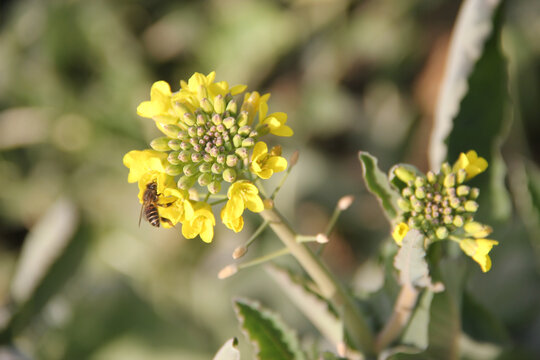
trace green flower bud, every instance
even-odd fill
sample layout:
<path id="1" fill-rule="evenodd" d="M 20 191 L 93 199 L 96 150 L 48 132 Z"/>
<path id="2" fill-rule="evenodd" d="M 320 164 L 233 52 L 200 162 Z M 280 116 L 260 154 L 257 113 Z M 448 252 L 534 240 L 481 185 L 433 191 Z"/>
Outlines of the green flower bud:
<path id="1" fill-rule="evenodd" d="M 420 176 L 416 177 L 414 181 L 414 185 L 418 188 L 419 187 L 423 187 L 426 183 L 426 179 L 423 177 Z"/>
<path id="2" fill-rule="evenodd" d="M 248 122 L 249 118 L 248 117 L 248 112 L 246 111 L 241 111 L 238 117 L 237 118 L 237 122 L 238 126 L 243 127 L 241 126 L 250 125 Z"/>
<path id="3" fill-rule="evenodd" d="M 233 100 L 232 100 L 228 102 L 226 109 L 226 111 L 232 114 L 232 115 L 236 115 L 237 113 L 237 103 Z"/>
<path id="4" fill-rule="evenodd" d="M 459 228 L 461 228 L 464 224 L 464 222 L 463 217 L 458 215 L 459 216 L 455 216 L 453 220 L 453 225 L 454 225 Z"/>
<path id="5" fill-rule="evenodd" d="M 196 174 L 197 172 L 197 165 L 195 164 L 189 164 L 184 166 L 183 165 L 182 172 L 187 176 L 192 176 Z"/>
<path id="6" fill-rule="evenodd" d="M 447 175 L 451 173 L 452 169 L 449 163 L 448 162 L 444 162 L 441 166 L 441 172 L 443 175 Z"/>
<path id="7" fill-rule="evenodd" d="M 189 114 L 191 113 L 188 107 L 184 104 L 177 101 L 173 104 L 174 111 L 181 117 L 185 115 L 183 114 Z"/>
<path id="8" fill-rule="evenodd" d="M 212 164 L 205 162 L 199 166 L 199 171 L 203 173 L 207 173 L 211 171 Z"/>
<path id="9" fill-rule="evenodd" d="M 238 148 L 239 147 L 243 144 L 242 143 L 243 138 L 238 134 L 235 134 L 233 138 L 233 142 L 234 146 Z"/>
<path id="10" fill-rule="evenodd" d="M 207 113 L 211 113 L 215 110 L 214 109 L 210 101 L 205 97 L 206 98 L 202 98 L 200 102 L 201 108 Z"/>
<path id="11" fill-rule="evenodd" d="M 436 229 L 435 233 L 437 238 L 442 240 L 443 239 L 447 238 L 448 234 L 448 229 L 445 227 L 440 227 Z"/>
<path id="12" fill-rule="evenodd" d="M 235 155 L 227 155 L 226 160 L 226 165 L 230 167 L 235 167 L 237 165 L 238 161 L 238 157 Z"/>
<path id="13" fill-rule="evenodd" d="M 249 137 L 253 138 L 257 138 L 259 135 L 259 134 L 256 130 L 252 130 L 249 134 Z"/>
<path id="14" fill-rule="evenodd" d="M 217 181 L 212 181 L 207 187 L 208 191 L 212 194 L 216 194 L 220 192 L 221 188 L 221 183 Z"/>
<path id="15" fill-rule="evenodd" d="M 470 187 L 465 185 L 459 185 L 456 190 L 456 194 L 459 196 L 466 196 L 468 195 L 470 191 Z"/>
<path id="16" fill-rule="evenodd" d="M 171 138 L 178 138 L 179 135 L 181 131 L 181 129 L 177 126 L 173 124 L 166 124 L 162 126 L 162 129 L 161 129 L 164 134 Z"/>
<path id="17" fill-rule="evenodd" d="M 200 126 L 206 125 L 207 121 L 207 116 L 204 116 L 207 114 L 198 114 L 196 118 L 196 123 L 199 127 Z"/>
<path id="18" fill-rule="evenodd" d="M 177 151 L 173 151 L 169 153 L 167 160 L 170 164 L 175 165 L 181 164 L 180 163 L 179 154 L 181 154 Z"/>
<path id="19" fill-rule="evenodd" d="M 451 225 L 453 223 L 454 219 L 451 215 L 445 215 L 443 218 L 443 223 L 447 225 Z"/>
<path id="20" fill-rule="evenodd" d="M 174 165 L 170 164 L 166 166 L 165 171 L 168 175 L 172 176 L 176 176 L 181 174 L 182 172 L 182 166 L 180 165 Z"/>
<path id="21" fill-rule="evenodd" d="M 459 198 L 455 197 L 450 197 L 449 202 L 451 208 L 456 209 L 460 206 L 461 202 L 460 202 Z"/>
<path id="22" fill-rule="evenodd" d="M 411 196 L 413 193 L 412 189 L 408 187 L 405 187 L 402 191 L 402 196 L 407 197 L 407 198 Z"/>
<path id="23" fill-rule="evenodd" d="M 428 171 L 426 175 L 426 177 L 429 183 L 432 184 L 432 185 L 436 183 L 437 179 L 437 177 L 432 171 Z"/>
<path id="24" fill-rule="evenodd" d="M 206 153 L 204 154 L 203 155 L 203 161 L 208 163 L 213 162 L 214 159 L 213 158 L 210 154 Z"/>
<path id="25" fill-rule="evenodd" d="M 180 150 L 181 146 L 181 141 L 176 139 L 173 139 L 168 142 L 168 147 L 169 145 L 170 149 L 177 151 Z"/>
<path id="26" fill-rule="evenodd" d="M 234 125 L 236 124 L 236 120 L 232 117 L 228 117 L 224 119 L 223 120 L 223 125 L 228 129 L 229 129 Z"/>
<path id="27" fill-rule="evenodd" d="M 228 168 L 224 170 L 222 175 L 224 180 L 230 183 L 233 183 L 236 179 L 236 177 L 237 175 L 235 170 L 231 168 Z"/>
<path id="28" fill-rule="evenodd" d="M 410 203 L 407 201 L 401 198 L 397 199 L 397 204 L 400 209 L 404 211 L 410 211 L 411 209 Z"/>
<path id="29" fill-rule="evenodd" d="M 415 173 L 402 166 L 399 166 L 394 169 L 394 173 L 398 179 L 399 179 L 404 182 L 407 183 L 410 181 L 414 181 L 416 176 L 415 177 Z"/>
<path id="30" fill-rule="evenodd" d="M 492 231 L 491 227 L 480 223 L 478 222 L 473 221 L 469 222 L 464 225 L 464 229 L 467 233 L 476 238 L 484 238 L 489 235 Z"/>
<path id="31" fill-rule="evenodd" d="M 195 163 L 197 163 L 201 161 L 202 159 L 202 155 L 199 153 L 192 153 L 191 156 L 191 160 Z"/>
<path id="32" fill-rule="evenodd" d="M 247 149 L 243 147 L 236 149 L 235 153 L 242 159 L 247 159 L 248 155 Z"/>
<path id="33" fill-rule="evenodd" d="M 221 174 L 223 170 L 223 166 L 221 164 L 215 163 L 213 163 L 211 169 L 212 173 L 217 174 Z"/>
<path id="34" fill-rule="evenodd" d="M 455 186 L 456 181 L 456 177 L 454 173 L 449 173 L 449 174 L 445 176 L 443 183 L 444 187 L 449 188 L 451 188 Z"/>
<path id="35" fill-rule="evenodd" d="M 456 180 L 457 184 L 462 184 L 466 179 L 467 174 L 465 170 L 463 169 L 459 169 L 456 174 Z"/>
<path id="36" fill-rule="evenodd" d="M 223 114 L 225 111 L 225 101 L 222 95 L 220 94 L 214 97 L 214 108 L 215 112 L 219 114 Z"/>
<path id="37" fill-rule="evenodd" d="M 246 147 L 246 148 L 254 146 L 255 142 L 254 139 L 250 138 L 247 138 L 243 140 L 241 144 L 242 147 Z"/>
<path id="38" fill-rule="evenodd" d="M 183 121 L 186 125 L 190 126 L 194 126 L 196 123 L 194 115 L 190 113 L 185 113 L 183 117 Z"/>
<path id="39" fill-rule="evenodd" d="M 215 114 L 213 115 L 211 120 L 214 125 L 216 125 L 216 126 L 221 124 L 222 122 L 222 118 L 219 114 Z"/>
<path id="40" fill-rule="evenodd" d="M 168 143 L 170 139 L 167 137 L 160 137 L 152 140 L 150 143 L 151 148 L 157 151 L 167 151 L 171 150 L 171 149 L 168 144 Z"/>
<path id="41" fill-rule="evenodd" d="M 251 127 L 246 125 L 247 126 L 243 126 L 238 129 L 238 134 L 239 134 L 245 137 L 246 136 L 248 136 L 251 131 Z"/>
<path id="42" fill-rule="evenodd" d="M 237 125 L 233 125 L 229 130 L 230 135 L 236 135 L 238 130 L 238 126 Z"/>
<path id="43" fill-rule="evenodd" d="M 185 131 L 180 131 L 178 134 L 177 138 L 180 140 L 184 141 L 189 139 L 189 136 L 187 132 Z"/>
<path id="44" fill-rule="evenodd" d="M 191 159 L 191 151 L 184 150 L 179 153 L 178 158 L 181 161 L 185 163 L 190 161 Z"/>
<path id="45" fill-rule="evenodd" d="M 225 164 L 226 158 L 226 156 L 222 154 L 219 154 L 216 158 L 217 163 L 221 164 Z"/>
<path id="46" fill-rule="evenodd" d="M 201 174 L 198 178 L 198 181 L 199 185 L 204 186 L 206 186 L 211 183 L 213 177 L 212 176 L 210 173 L 203 173 L 205 174 Z"/>
<path id="47" fill-rule="evenodd" d="M 188 150 L 192 148 L 192 144 L 191 146 L 190 142 L 186 141 L 182 141 L 180 144 L 180 148 L 183 150 Z"/>
<path id="48" fill-rule="evenodd" d="M 255 129 L 256 130 L 259 136 L 263 136 L 269 133 L 270 131 L 270 129 L 268 125 L 266 124 L 258 124 Z"/>
<path id="49" fill-rule="evenodd" d="M 474 200 L 478 198 L 480 191 L 478 188 L 473 188 L 470 190 L 469 197 L 470 199 Z"/>
<path id="50" fill-rule="evenodd" d="M 415 196 L 419 199 L 424 199 L 426 195 L 424 187 L 418 187 L 415 191 Z"/>
<path id="51" fill-rule="evenodd" d="M 465 202 L 464 207 L 466 211 L 471 212 L 475 212 L 477 211 L 479 206 L 475 201 L 469 200 Z"/>
<path id="52" fill-rule="evenodd" d="M 196 177 L 191 176 L 182 176 L 179 180 L 177 184 L 180 189 L 187 190 L 191 188 L 195 183 L 196 179 L 197 181 Z"/>

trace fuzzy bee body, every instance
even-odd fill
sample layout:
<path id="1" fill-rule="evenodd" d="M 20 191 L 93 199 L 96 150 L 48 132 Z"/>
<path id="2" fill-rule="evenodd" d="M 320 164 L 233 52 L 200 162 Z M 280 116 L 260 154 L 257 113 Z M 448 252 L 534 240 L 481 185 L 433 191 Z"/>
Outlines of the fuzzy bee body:
<path id="1" fill-rule="evenodd" d="M 157 185 L 155 181 L 148 184 L 143 194 L 143 202 L 140 215 L 139 222 L 139 226 L 143 213 L 145 218 L 153 227 L 159 227 L 162 219 L 160 217 L 158 209 L 158 200 Z"/>

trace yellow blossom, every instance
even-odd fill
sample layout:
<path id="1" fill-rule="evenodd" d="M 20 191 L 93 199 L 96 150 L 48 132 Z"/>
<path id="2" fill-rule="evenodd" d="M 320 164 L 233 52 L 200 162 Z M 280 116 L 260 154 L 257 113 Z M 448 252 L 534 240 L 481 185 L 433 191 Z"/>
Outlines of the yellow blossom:
<path id="1" fill-rule="evenodd" d="M 475 238 L 484 238 L 489 235 L 492 231 L 492 229 L 490 226 L 486 225 L 480 223 L 475 221 L 470 221 L 472 222 L 469 222 L 464 225 L 464 230 L 470 235 L 468 236 L 472 236 Z"/>
<path id="2" fill-rule="evenodd" d="M 151 100 L 142 102 L 137 108 L 137 114 L 143 117 L 150 118 L 160 123 L 167 124 L 174 124 L 178 122 L 178 116 L 173 108 L 171 99 L 172 95 L 170 85 L 164 81 L 158 81 L 153 84 L 150 92 Z"/>
<path id="3" fill-rule="evenodd" d="M 188 219 L 194 218 L 194 210 L 192 202 L 189 200 L 187 191 L 173 187 L 167 188 L 163 191 L 163 199 L 160 200 L 160 205 L 159 210 L 160 216 L 164 217 L 170 220 L 173 226 L 178 223 L 182 223 Z M 165 228 L 172 226 L 164 221 L 163 225 Z"/>
<path id="4" fill-rule="evenodd" d="M 453 171 L 456 172 L 460 169 L 464 169 L 467 174 L 466 179 L 470 179 L 474 177 L 487 169 L 488 164 L 486 160 L 482 157 L 478 157 L 476 151 L 471 150 L 466 153 L 461 153 L 458 159 L 453 167 Z"/>
<path id="5" fill-rule="evenodd" d="M 489 253 L 493 246 L 498 245 L 498 241 L 487 239 L 464 239 L 460 241 L 460 246 L 463 251 L 475 261 L 479 264 L 483 272 L 489 271 L 491 267 L 491 260 L 489 256 Z"/>
<path id="6" fill-rule="evenodd" d="M 146 150 L 140 151 L 134 150 L 129 152 L 124 156 L 123 161 L 124 165 L 130 169 L 128 177 L 128 182 L 132 183 L 134 182 L 138 182 L 140 178 L 148 172 L 153 171 L 165 173 L 165 168 L 168 164 L 167 159 L 167 154 L 153 150 Z"/>
<path id="7" fill-rule="evenodd" d="M 156 171 L 149 171 L 139 178 L 138 182 L 139 190 L 138 198 L 142 205 L 144 194 L 147 189 L 148 184 L 155 183 L 157 184 L 156 190 L 158 197 L 161 203 L 162 196 L 167 189 L 172 189 L 176 188 L 176 183 L 174 180 L 174 178 L 164 173 Z"/>
<path id="8" fill-rule="evenodd" d="M 291 128 L 285 124 L 287 120 L 287 114 L 282 112 L 276 112 L 271 114 L 267 116 L 268 106 L 266 102 L 261 102 L 259 106 L 259 120 L 261 124 L 267 125 L 271 133 L 275 135 L 280 136 L 288 137 L 293 135 L 293 132 Z"/>
<path id="9" fill-rule="evenodd" d="M 279 155 L 281 155 L 281 147 L 274 147 L 269 154 L 268 151 L 268 146 L 263 142 L 257 142 L 254 148 L 251 159 L 250 170 L 261 178 L 266 179 L 270 178 L 274 172 L 279 172 L 284 171 L 287 167 L 287 160 Z"/>
<path id="10" fill-rule="evenodd" d="M 215 220 L 210 204 L 199 201 L 191 204 L 194 212 L 190 218 L 185 218 L 182 224 L 182 233 L 185 238 L 190 239 L 195 238 L 198 234 L 204 242 L 209 243 L 213 240 Z"/>
<path id="11" fill-rule="evenodd" d="M 243 180 L 235 182 L 231 185 L 228 191 L 228 200 L 221 213 L 222 222 L 229 228 L 237 232 L 241 230 L 243 226 L 243 220 L 239 219 L 242 215 L 245 208 L 247 208 L 253 212 L 261 212 L 264 208 L 263 201 L 259 196 L 257 187 L 247 180 Z"/>
<path id="12" fill-rule="evenodd" d="M 248 125 L 251 125 L 257 112 L 260 110 L 262 104 L 266 104 L 269 98 L 270 98 L 270 94 L 268 93 L 262 96 L 256 91 L 245 94 L 243 103 L 240 111 L 246 111 L 248 114 Z"/>
<path id="13" fill-rule="evenodd" d="M 401 246 L 403 238 L 404 238 L 409 230 L 409 226 L 405 223 L 402 222 L 396 226 L 392 234 L 392 236 L 397 244 Z"/>

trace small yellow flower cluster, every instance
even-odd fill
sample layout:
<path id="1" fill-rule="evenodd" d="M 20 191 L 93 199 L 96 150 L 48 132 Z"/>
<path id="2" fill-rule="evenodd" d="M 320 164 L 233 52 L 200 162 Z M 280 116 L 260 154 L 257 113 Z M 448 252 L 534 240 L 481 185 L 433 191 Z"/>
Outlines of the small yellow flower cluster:
<path id="1" fill-rule="evenodd" d="M 196 73 L 187 81 L 180 81 L 180 90 L 173 93 L 168 83 L 161 81 L 154 83 L 150 92 L 150 101 L 143 101 L 137 108 L 138 115 L 154 120 L 157 127 L 164 135 L 150 142 L 151 149 L 130 151 L 124 157 L 124 165 L 129 168 L 128 182 L 137 182 L 139 186 L 139 201 L 145 205 L 149 184 L 155 184 L 155 197 L 158 201 L 153 201 L 151 211 L 157 211 L 164 227 L 170 227 L 180 223 L 184 237 L 189 238 L 200 236 L 205 243 L 213 240 L 213 229 L 216 223 L 211 206 L 220 202 L 208 203 L 210 199 L 220 192 L 222 183 L 230 183 L 227 193 L 226 203 L 221 212 L 222 222 L 235 232 L 241 231 L 244 223 L 242 215 L 246 208 L 253 212 L 259 212 L 265 209 L 257 187 L 253 182 L 255 178 L 268 179 L 275 173 L 283 171 L 287 168 L 287 161 L 281 155 L 281 146 L 276 146 L 269 150 L 267 144 L 259 139 L 268 134 L 280 136 L 293 136 L 293 131 L 286 125 L 287 114 L 279 112 L 268 114 L 268 101 L 270 94 L 261 95 L 257 92 L 245 93 L 241 104 L 234 98 L 245 92 L 246 85 L 229 86 L 225 81 L 215 82 L 215 71 L 207 75 Z M 203 202 L 198 200 L 201 189 L 206 191 Z M 194 192 L 198 195 L 189 197 Z"/>
<path id="2" fill-rule="evenodd" d="M 426 176 L 416 173 L 405 167 L 396 167 L 393 171 L 394 175 L 405 185 L 401 189 L 401 198 L 397 201 L 400 208 L 402 221 L 393 229 L 392 236 L 399 246 L 411 227 L 423 232 L 430 241 L 435 241 L 447 239 L 457 241 L 464 252 L 479 264 L 483 272 L 488 272 L 492 266 L 488 251 L 499 242 L 485 238 L 492 232 L 491 227 L 474 221 L 474 213 L 478 210 L 478 205 L 475 201 L 479 194 L 479 190 L 462 184 L 466 181 L 485 171 L 488 165 L 486 160 L 478 156 L 476 152 L 472 150 L 466 153 L 461 153 L 458 159 L 452 167 L 447 163 L 443 164 L 439 173 L 428 172 Z"/>

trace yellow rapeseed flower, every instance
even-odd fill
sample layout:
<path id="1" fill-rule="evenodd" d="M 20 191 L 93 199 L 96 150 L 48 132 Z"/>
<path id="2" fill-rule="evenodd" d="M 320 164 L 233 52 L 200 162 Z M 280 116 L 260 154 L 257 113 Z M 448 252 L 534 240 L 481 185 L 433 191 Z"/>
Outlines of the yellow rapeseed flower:
<path id="1" fill-rule="evenodd" d="M 466 153 L 461 153 L 458 159 L 455 163 L 453 167 L 453 171 L 456 172 L 460 169 L 464 169 L 467 174 L 466 179 L 470 179 L 474 177 L 487 169 L 488 165 L 487 161 L 483 158 L 478 156 L 475 150 L 471 150 Z"/>
<path id="2" fill-rule="evenodd" d="M 244 222 L 239 220 L 240 219 L 246 207 L 253 212 L 261 212 L 264 208 L 263 202 L 258 193 L 259 192 L 256 186 L 247 180 L 241 180 L 232 184 L 229 189 L 227 194 L 229 199 L 223 209 L 221 213 L 222 222 L 231 229 L 237 232 L 241 230 Z"/>
<path id="3" fill-rule="evenodd" d="M 131 183 L 138 182 L 140 178 L 148 172 L 153 171 L 165 173 L 165 169 L 168 164 L 167 159 L 167 154 L 165 153 L 147 149 L 142 151 L 134 150 L 129 152 L 124 156 L 123 161 L 124 165 L 129 168 L 128 182 Z"/>
<path id="4" fill-rule="evenodd" d="M 246 111 L 248 114 L 248 123 L 250 126 L 253 122 L 255 116 L 260 110 L 262 104 L 266 104 L 270 97 L 269 93 L 261 96 L 257 91 L 245 94 L 243 103 L 240 111 Z"/>
<path id="5" fill-rule="evenodd" d="M 491 267 L 491 260 L 489 256 L 489 253 L 493 246 L 498 245 L 498 241 L 487 239 L 471 239 L 467 238 L 460 241 L 460 246 L 463 251 L 475 261 L 479 264 L 483 272 L 489 271 Z"/>
<path id="6" fill-rule="evenodd" d="M 409 230 L 409 226 L 405 223 L 402 222 L 395 227 L 393 233 L 392 231 L 392 236 L 397 244 L 401 246 L 403 238 L 405 237 Z"/>
<path id="7" fill-rule="evenodd" d="M 266 102 L 261 102 L 259 109 L 259 115 L 260 123 L 268 126 L 270 133 L 278 136 L 289 137 L 293 135 L 293 130 L 289 126 L 285 125 L 287 118 L 287 114 L 282 112 L 277 112 L 267 115 L 268 110 L 268 106 Z"/>
<path id="8" fill-rule="evenodd" d="M 137 114 L 143 117 L 154 119 L 156 121 L 163 124 L 174 124 L 178 122 L 178 116 L 173 108 L 171 99 L 172 95 L 170 85 L 164 81 L 157 81 L 152 86 L 150 94 L 152 100 L 142 102 L 137 108 Z"/>
<path id="9" fill-rule="evenodd" d="M 194 210 L 192 202 L 189 200 L 187 191 L 173 187 L 167 188 L 163 191 L 163 199 L 160 200 L 160 205 L 159 210 L 160 216 L 164 217 L 170 220 L 173 226 L 178 223 L 182 223 L 186 221 L 186 219 L 192 219 L 194 216 Z M 172 226 L 166 222 L 163 222 L 162 225 L 167 228 Z"/>
<path id="10" fill-rule="evenodd" d="M 268 179 L 276 172 L 284 171 L 287 167 L 287 160 L 281 156 L 281 147 L 274 147 L 269 154 L 267 145 L 263 141 L 256 143 L 256 144 L 253 150 L 250 167 L 251 172 L 263 179 Z"/>
<path id="11" fill-rule="evenodd" d="M 189 218 L 185 218 L 182 224 L 182 233 L 185 238 L 190 239 L 195 238 L 198 234 L 204 242 L 209 243 L 212 241 L 214 233 L 215 219 L 210 204 L 199 201 L 191 204 L 193 208 L 193 215 Z"/>

